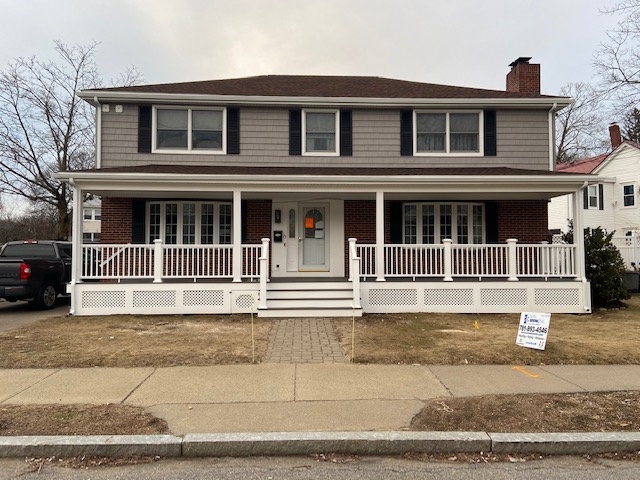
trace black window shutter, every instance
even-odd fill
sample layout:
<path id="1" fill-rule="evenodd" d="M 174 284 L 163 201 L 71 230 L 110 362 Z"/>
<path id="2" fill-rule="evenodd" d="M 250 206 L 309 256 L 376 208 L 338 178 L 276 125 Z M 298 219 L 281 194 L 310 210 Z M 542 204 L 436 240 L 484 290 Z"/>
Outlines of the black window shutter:
<path id="1" fill-rule="evenodd" d="M 340 110 L 340 156 L 352 156 L 352 110 Z"/>
<path id="2" fill-rule="evenodd" d="M 247 213 L 247 200 L 241 200 L 241 244 L 247 244 L 248 242 Z"/>
<path id="3" fill-rule="evenodd" d="M 583 188 L 583 209 L 588 209 L 589 207 L 588 188 L 588 186 Z"/>
<path id="4" fill-rule="evenodd" d="M 497 202 L 485 202 L 485 214 L 486 236 L 486 242 L 490 244 L 495 244 L 499 242 L 498 225 L 499 227 L 499 217 L 498 206 Z"/>
<path id="5" fill-rule="evenodd" d="M 227 154 L 240 154 L 240 129 L 239 108 L 227 108 Z"/>
<path id="6" fill-rule="evenodd" d="M 484 156 L 497 156 L 497 149 L 496 118 L 496 110 L 484 110 Z"/>
<path id="7" fill-rule="evenodd" d="M 146 243 L 145 235 L 146 235 L 145 221 L 146 217 L 146 202 L 142 199 L 132 199 L 132 236 L 131 240 L 133 244 L 142 244 Z"/>
<path id="8" fill-rule="evenodd" d="M 390 209 L 390 244 L 403 244 L 403 203 L 400 201 L 392 201 L 389 203 Z"/>
<path id="9" fill-rule="evenodd" d="M 151 128 L 152 120 L 151 122 L 152 113 L 151 106 L 139 106 L 138 133 L 138 153 L 151 153 L 151 141 L 152 135 Z"/>
<path id="10" fill-rule="evenodd" d="M 598 188 L 599 196 L 598 194 L 599 200 L 599 210 L 604 210 L 604 201 L 603 184 L 600 184 L 599 183 Z"/>
<path id="11" fill-rule="evenodd" d="M 290 111 L 289 130 L 289 155 L 302 155 L 302 113 L 300 109 L 295 109 Z"/>
<path id="12" fill-rule="evenodd" d="M 413 110 L 402 110 L 400 113 L 401 116 L 400 121 L 400 142 L 401 156 L 413 156 Z"/>

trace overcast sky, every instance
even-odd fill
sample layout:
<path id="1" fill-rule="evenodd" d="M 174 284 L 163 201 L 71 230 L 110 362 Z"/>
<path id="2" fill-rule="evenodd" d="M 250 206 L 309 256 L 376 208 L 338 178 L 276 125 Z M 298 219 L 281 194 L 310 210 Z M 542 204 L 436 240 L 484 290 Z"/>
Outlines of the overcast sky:
<path id="1" fill-rule="evenodd" d="M 100 42 L 96 58 L 106 85 L 129 65 L 135 65 L 145 77 L 145 84 L 238 77 L 266 74 L 374 75 L 408 80 L 504 90 L 508 64 L 519 56 L 529 56 L 542 65 L 542 93 L 556 94 L 565 83 L 592 80 L 592 58 L 599 44 L 606 39 L 606 31 L 615 25 L 617 19 L 598 13 L 601 7 L 616 4 L 610 0 L 178 0 L 0 0 L 0 69 L 17 56 L 51 57 L 54 38 L 69 44 Z"/>

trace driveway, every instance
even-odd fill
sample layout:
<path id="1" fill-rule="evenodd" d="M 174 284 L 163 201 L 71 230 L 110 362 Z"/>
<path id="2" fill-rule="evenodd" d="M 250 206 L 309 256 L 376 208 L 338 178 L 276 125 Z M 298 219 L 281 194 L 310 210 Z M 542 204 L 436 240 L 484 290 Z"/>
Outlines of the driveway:
<path id="1" fill-rule="evenodd" d="M 68 314 L 70 306 L 70 297 L 59 297 L 56 302 L 56 306 L 50 310 L 36 310 L 28 303 L 24 301 L 20 301 L 13 303 L 4 301 L 0 301 L 0 331 L 4 331 L 34 323 L 39 320 Z"/>

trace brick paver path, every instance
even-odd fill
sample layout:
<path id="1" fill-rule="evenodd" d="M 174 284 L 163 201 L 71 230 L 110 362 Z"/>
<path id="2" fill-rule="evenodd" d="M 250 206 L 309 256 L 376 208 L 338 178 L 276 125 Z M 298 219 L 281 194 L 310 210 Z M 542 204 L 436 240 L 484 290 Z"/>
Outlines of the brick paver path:
<path id="1" fill-rule="evenodd" d="M 344 354 L 336 337 L 330 319 L 320 318 L 297 318 L 293 319 L 285 319 L 276 321 L 270 335 L 265 363 L 341 363 L 346 361 Z"/>

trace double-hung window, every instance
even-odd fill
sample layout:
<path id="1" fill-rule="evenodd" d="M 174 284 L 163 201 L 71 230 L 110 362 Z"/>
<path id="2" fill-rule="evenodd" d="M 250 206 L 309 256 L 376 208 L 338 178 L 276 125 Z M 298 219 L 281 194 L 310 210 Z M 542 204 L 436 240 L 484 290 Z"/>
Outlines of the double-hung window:
<path id="1" fill-rule="evenodd" d="M 147 207 L 147 237 L 150 244 L 156 239 L 162 239 L 165 244 L 232 244 L 232 203 L 210 202 L 168 202 L 148 202 Z"/>
<path id="2" fill-rule="evenodd" d="M 622 185 L 623 201 L 623 207 L 631 207 L 635 206 L 635 184 L 628 184 Z"/>
<path id="3" fill-rule="evenodd" d="M 480 111 L 445 112 L 441 111 L 414 111 L 414 154 L 419 155 L 483 155 L 483 118 Z"/>
<path id="4" fill-rule="evenodd" d="M 155 107 L 154 112 L 154 152 L 191 153 L 225 153 L 226 147 L 226 117 L 224 108 L 215 108 Z"/>
<path id="5" fill-rule="evenodd" d="M 599 207 L 599 202 L 598 185 L 590 185 L 586 188 L 588 188 L 588 208 L 591 209 L 598 209 Z"/>
<path id="6" fill-rule="evenodd" d="M 339 155 L 339 115 L 337 110 L 303 110 L 302 119 L 302 151 L 304 155 Z"/>
<path id="7" fill-rule="evenodd" d="M 403 208 L 403 243 L 408 244 L 439 244 L 445 239 L 450 239 L 457 244 L 481 244 L 485 242 L 484 209 L 483 204 L 469 203 L 404 203 Z"/>

